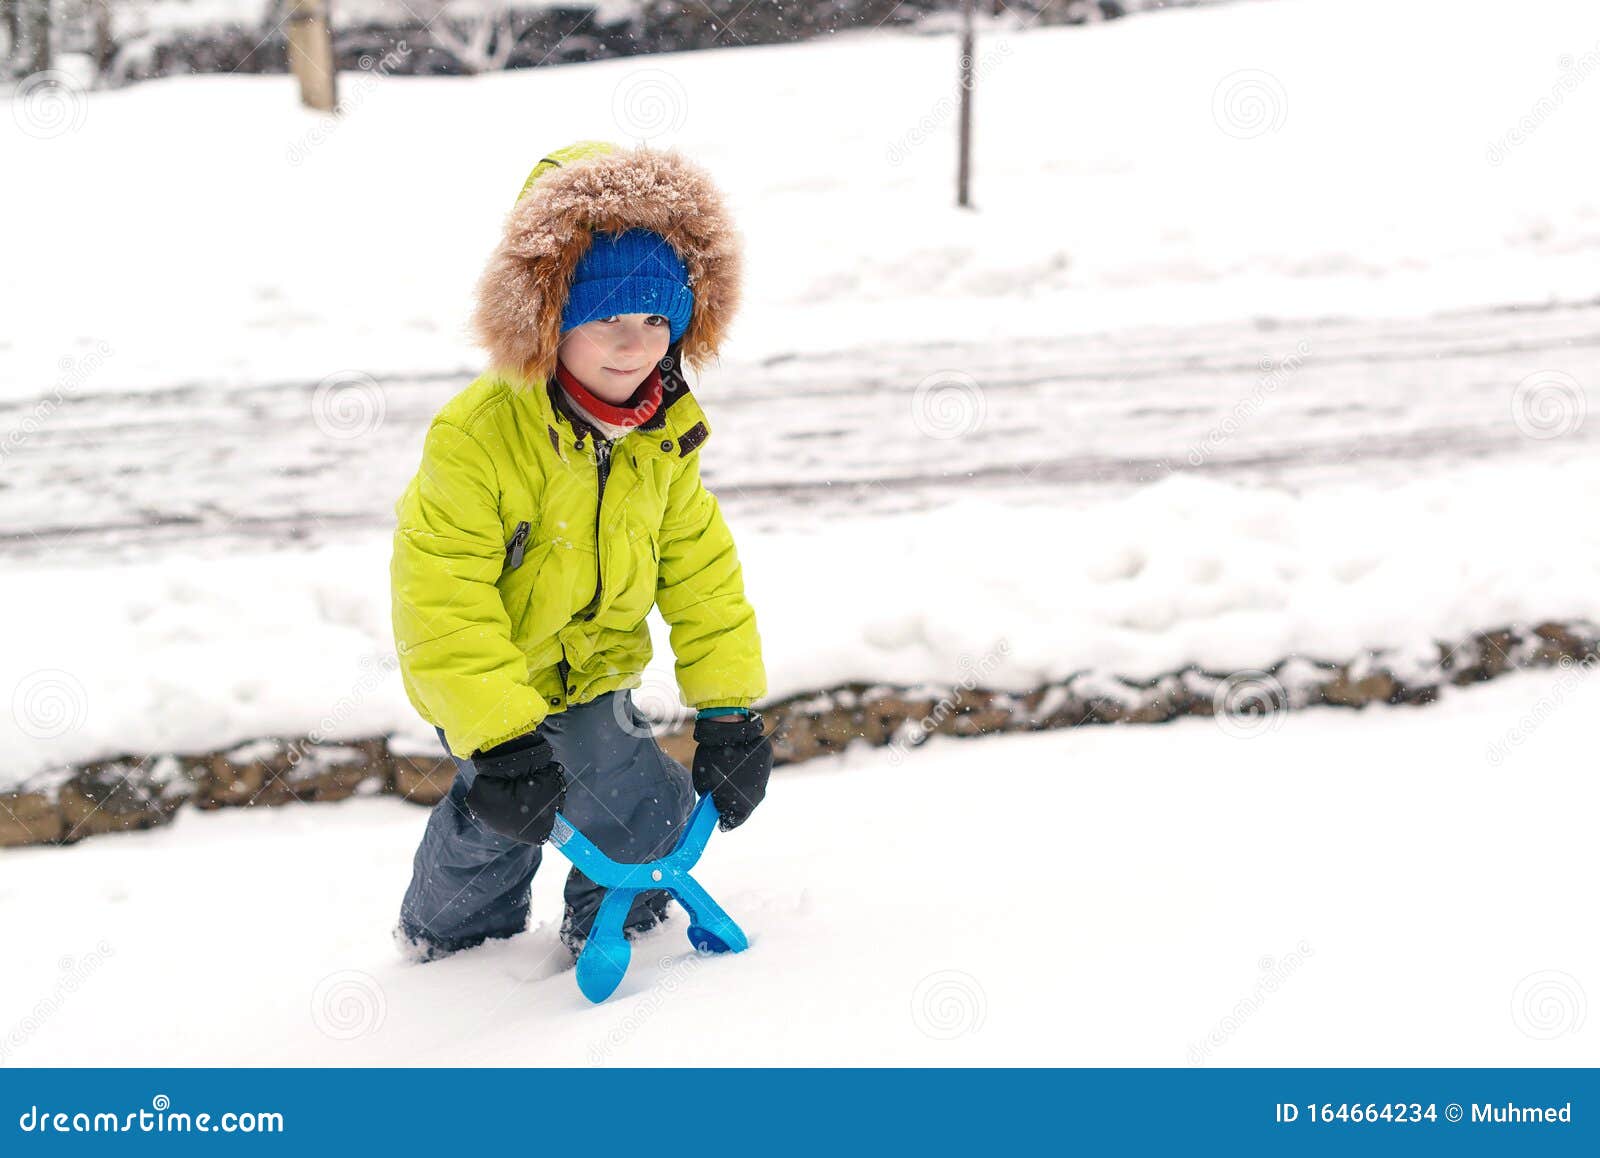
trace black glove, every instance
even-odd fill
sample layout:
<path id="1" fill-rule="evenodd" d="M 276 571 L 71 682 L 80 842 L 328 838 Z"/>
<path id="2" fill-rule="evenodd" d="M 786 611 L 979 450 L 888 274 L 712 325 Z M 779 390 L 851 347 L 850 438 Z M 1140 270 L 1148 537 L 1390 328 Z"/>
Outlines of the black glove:
<path id="1" fill-rule="evenodd" d="M 692 775 L 696 792 L 703 795 L 709 792 L 719 813 L 719 828 L 725 831 L 738 827 L 763 800 L 773 765 L 773 753 L 770 741 L 763 733 L 763 719 L 759 713 L 753 712 L 746 719 L 728 723 L 729 716 L 697 718 L 693 734 L 696 744 Z"/>
<path id="2" fill-rule="evenodd" d="M 551 834 L 556 812 L 565 805 L 565 775 L 546 738 L 534 731 L 483 752 L 475 752 L 471 758 L 477 775 L 465 799 L 468 810 L 483 826 L 507 838 L 530 844 L 544 843 Z"/>

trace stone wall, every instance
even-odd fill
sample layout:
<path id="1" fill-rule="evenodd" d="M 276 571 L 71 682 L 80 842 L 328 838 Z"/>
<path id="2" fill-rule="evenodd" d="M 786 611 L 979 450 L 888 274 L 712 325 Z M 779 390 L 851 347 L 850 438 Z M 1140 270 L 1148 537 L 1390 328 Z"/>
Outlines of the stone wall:
<path id="1" fill-rule="evenodd" d="M 1101 724 L 1152 724 L 1184 716 L 1223 716 L 1241 728 L 1272 713 L 1320 705 L 1362 709 L 1371 703 L 1427 705 L 1447 686 L 1488 680 L 1513 670 L 1600 661 L 1600 626 L 1586 620 L 1505 626 L 1437 644 L 1424 656 L 1377 650 L 1343 662 L 1290 655 L 1267 669 L 1227 674 L 1186 667 L 1141 683 L 1089 671 L 1023 693 L 970 685 L 903 687 L 858 682 L 763 705 L 779 766 L 843 751 L 851 742 L 907 750 L 938 734 L 961 737 Z M 262 738 L 212 753 L 132 755 L 43 773 L 10 794 L 0 794 L 0 846 L 73 843 L 90 836 L 165 825 L 179 808 L 259 807 L 388 793 L 430 807 L 446 793 L 456 769 L 448 757 L 392 753 L 384 737 L 343 744 L 314 744 L 304 739 Z M 663 748 L 687 766 L 693 758 L 689 726 L 659 736 Z"/>

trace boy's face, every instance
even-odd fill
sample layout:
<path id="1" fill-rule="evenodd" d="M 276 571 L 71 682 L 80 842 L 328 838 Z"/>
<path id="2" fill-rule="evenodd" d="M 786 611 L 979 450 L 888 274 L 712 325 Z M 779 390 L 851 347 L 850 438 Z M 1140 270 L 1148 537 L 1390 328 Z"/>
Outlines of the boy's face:
<path id="1" fill-rule="evenodd" d="M 654 365 L 664 357 L 670 344 L 670 323 L 659 314 L 628 313 L 595 320 L 566 331 L 559 344 L 558 355 L 561 362 L 589 391 L 609 403 L 617 404 L 625 401 L 649 374 Z"/>

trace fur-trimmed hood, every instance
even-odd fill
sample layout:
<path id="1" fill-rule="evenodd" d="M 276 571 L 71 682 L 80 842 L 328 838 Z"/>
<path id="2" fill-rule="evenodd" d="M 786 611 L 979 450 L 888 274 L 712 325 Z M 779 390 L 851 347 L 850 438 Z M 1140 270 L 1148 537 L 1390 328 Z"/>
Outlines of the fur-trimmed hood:
<path id="1" fill-rule="evenodd" d="M 581 141 L 546 156 L 534 167 L 507 218 L 501 239 L 479 281 L 472 325 L 479 342 L 488 350 L 493 368 L 512 372 L 524 389 L 554 375 L 563 313 L 573 272 L 589 247 L 592 232 L 644 228 L 664 236 L 685 263 L 694 300 L 690 322 L 676 345 L 680 359 L 701 370 L 717 353 L 739 303 L 742 277 L 741 240 L 708 173 L 673 150 L 625 149 L 604 141 Z"/>

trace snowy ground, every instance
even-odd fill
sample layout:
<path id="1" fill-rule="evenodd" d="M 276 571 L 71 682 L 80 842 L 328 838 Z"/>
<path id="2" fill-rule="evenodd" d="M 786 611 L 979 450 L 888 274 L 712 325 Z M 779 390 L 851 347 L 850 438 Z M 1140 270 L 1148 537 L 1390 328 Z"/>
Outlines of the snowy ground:
<path id="1" fill-rule="evenodd" d="M 636 945 L 634 966 L 616 997 L 596 1008 L 580 997 L 554 934 L 565 862 L 553 852 L 536 880 L 530 931 L 424 966 L 402 962 L 388 938 L 426 813 L 394 799 L 179 816 L 172 828 L 0 857 L 0 895 L 9 928 L 30 931 L 6 943 L 2 1061 L 14 1065 L 695 1064 L 1593 1065 L 1595 1028 L 1582 1019 L 1600 964 L 1592 891 L 1600 861 L 1591 829 L 1600 794 L 1591 761 L 1600 682 L 1578 668 L 1512 677 L 1454 692 L 1428 709 L 1314 710 L 1224 725 L 1210 721 L 934 742 L 901 760 L 866 748 L 779 772 L 767 802 L 742 830 L 714 836 L 699 875 L 752 937 L 743 956 L 699 959 L 687 948 L 683 914 Z"/>
<path id="2" fill-rule="evenodd" d="M 15 235 L 0 299 L 0 590 L 11 608 L 74 607 L 77 617 L 16 616 L 0 660 L 13 711 L 0 717 L 0 787 L 66 762 L 167 748 L 200 752 L 272 732 L 348 738 L 417 728 L 392 667 L 386 562 L 392 503 L 414 470 L 424 424 L 480 361 L 461 334 L 474 278 L 529 162 L 553 141 L 631 134 L 611 96 L 646 78 L 685 116 L 658 140 L 699 156 L 728 188 L 749 242 L 750 300 L 725 362 L 702 386 L 715 428 L 705 467 L 738 532 L 776 696 L 851 680 L 953 682 L 1008 643 L 985 682 L 1020 688 L 1089 668 L 1138 678 L 1193 662 L 1221 670 L 1267 666 L 1293 651 L 1342 660 L 1367 647 L 1409 648 L 1515 619 L 1600 616 L 1599 487 L 1587 393 L 1600 377 L 1597 204 L 1585 171 L 1600 85 L 1566 87 L 1519 144 L 1494 145 L 1557 77 L 1583 73 L 1598 27 L 1587 4 L 1549 0 L 1505 13 L 1305 1 L 1227 6 L 986 37 L 996 56 L 981 82 L 977 214 L 947 208 L 950 123 L 934 108 L 954 46 L 948 37 L 889 35 L 453 80 L 351 78 L 350 113 L 293 159 L 285 152 L 322 121 L 291 106 L 281 78 L 192 78 L 88 96 L 80 124 L 55 136 L 0 116 L 0 153 L 56 178 L 0 190 L 37 229 Z M 664 716 L 677 702 L 660 623 L 644 698 Z M 1450 115 L 1408 117 L 1420 59 Z M 808 82 L 820 72 L 887 79 L 874 96 Z M 1038 131 L 1041 101 L 1085 109 L 1053 132 Z M 793 567 L 798 556 L 872 561 L 869 591 L 853 566 Z M 69 235 L 94 266 L 58 260 Z M 108 187 L 103 172 L 163 175 Z M 1234 69 L 1271 66 L 1233 92 Z"/>
<path id="3" fill-rule="evenodd" d="M 386 565 L 390 507 L 413 468 L 424 421 L 481 366 L 464 330 L 473 283 L 526 168 L 550 146 L 589 136 L 684 147 L 726 186 L 749 243 L 749 299 L 725 359 L 701 385 L 715 427 L 706 469 L 734 518 L 776 695 L 848 680 L 955 681 L 996 656 L 983 683 L 1023 687 L 1090 667 L 1136 677 L 1193 662 L 1224 671 L 1263 666 L 1295 651 L 1336 660 L 1520 619 L 1600 616 L 1600 478 L 1587 399 L 1596 382 L 1600 205 L 1590 173 L 1600 106 L 1600 21 L 1586 0 L 1505 6 L 1300 0 L 1161 13 L 1085 28 L 986 36 L 980 48 L 975 214 L 951 209 L 950 36 L 880 36 L 447 80 L 347 78 L 348 115 L 335 124 L 296 108 L 285 77 L 182 78 L 0 114 L 0 166 L 41 177 L 0 187 L 9 233 L 0 309 L 0 597 L 13 612 L 0 655 L 0 788 L 57 763 L 317 730 L 332 739 L 418 729 L 392 671 Z M 867 749 L 780 772 L 770 802 L 744 830 L 714 838 L 703 877 L 753 936 L 748 955 L 710 961 L 688 956 L 681 923 L 640 945 L 638 967 L 613 1003 L 591 1009 L 556 965 L 557 871 L 538 880 L 535 927 L 521 937 L 422 968 L 403 965 L 387 940 L 425 813 L 392 798 L 212 815 L 184 809 L 170 828 L 0 856 L 1 961 L 0 1061 L 18 1064 L 973 1062 L 1123 1064 L 1586 1064 L 1597 1056 L 1583 1010 L 1600 968 L 1592 922 L 1595 681 L 1549 670 L 1455 691 L 1430 708 L 1295 712 L 1257 736 L 1203 721 L 933 743 L 904 760 Z M 671 657 L 658 622 L 646 706 L 672 705 Z"/>

